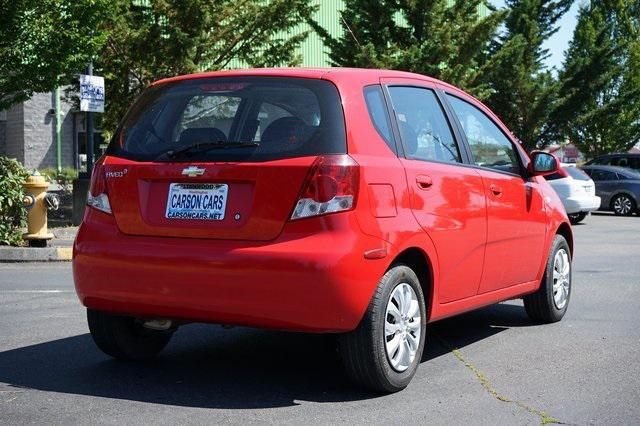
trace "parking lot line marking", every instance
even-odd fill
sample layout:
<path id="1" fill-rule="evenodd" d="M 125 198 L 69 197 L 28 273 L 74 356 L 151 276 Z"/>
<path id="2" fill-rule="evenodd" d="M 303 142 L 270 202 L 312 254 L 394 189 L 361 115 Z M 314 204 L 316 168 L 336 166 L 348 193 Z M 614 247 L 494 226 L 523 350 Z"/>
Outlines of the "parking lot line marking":
<path id="1" fill-rule="evenodd" d="M 491 384 L 488 378 L 473 364 L 467 360 L 459 349 L 448 343 L 445 339 L 434 333 L 434 335 L 440 342 L 444 346 L 449 349 L 454 356 L 466 367 L 473 372 L 476 377 L 488 393 L 496 399 L 502 402 L 514 404 L 532 414 L 537 415 L 540 419 L 542 425 L 551 424 L 560 424 L 567 425 L 570 423 L 565 423 L 556 418 L 550 416 L 549 414 L 542 410 L 528 405 L 522 402 L 511 399 L 499 393 Z"/>
<path id="2" fill-rule="evenodd" d="M 73 293 L 73 291 L 61 290 L 0 290 L 0 293 Z"/>

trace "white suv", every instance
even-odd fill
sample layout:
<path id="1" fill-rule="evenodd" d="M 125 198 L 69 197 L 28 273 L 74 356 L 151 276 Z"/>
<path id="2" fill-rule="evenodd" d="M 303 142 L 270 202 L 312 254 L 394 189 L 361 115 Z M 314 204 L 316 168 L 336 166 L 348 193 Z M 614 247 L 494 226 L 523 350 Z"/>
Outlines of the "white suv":
<path id="1" fill-rule="evenodd" d="M 597 210 L 600 206 L 601 201 L 599 197 L 595 195 L 595 185 L 592 179 L 585 173 L 574 166 L 568 165 L 564 165 L 555 173 L 544 177 L 553 188 L 561 199 L 567 213 L 572 224 L 576 224 L 580 222 L 592 211 Z"/>

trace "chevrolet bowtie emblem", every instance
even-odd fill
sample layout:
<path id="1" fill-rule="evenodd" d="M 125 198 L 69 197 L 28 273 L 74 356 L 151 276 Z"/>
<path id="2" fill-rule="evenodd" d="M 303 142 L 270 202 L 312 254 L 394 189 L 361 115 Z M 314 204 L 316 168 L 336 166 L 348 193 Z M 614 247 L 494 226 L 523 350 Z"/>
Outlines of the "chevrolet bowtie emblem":
<path id="1" fill-rule="evenodd" d="M 186 168 L 182 170 L 182 175 L 190 177 L 194 177 L 203 175 L 205 171 L 205 169 L 204 168 L 200 168 L 196 166 L 191 166 Z"/>

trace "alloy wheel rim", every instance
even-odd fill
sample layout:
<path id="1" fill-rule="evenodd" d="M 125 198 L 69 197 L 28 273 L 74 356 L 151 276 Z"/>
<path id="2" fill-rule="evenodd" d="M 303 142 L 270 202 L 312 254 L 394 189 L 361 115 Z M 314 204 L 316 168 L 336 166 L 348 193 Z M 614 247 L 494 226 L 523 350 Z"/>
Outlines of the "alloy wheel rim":
<path id="1" fill-rule="evenodd" d="M 614 202 L 614 210 L 619 213 L 624 214 L 628 214 L 631 210 L 632 209 L 631 200 L 627 197 L 623 196 L 619 196 Z"/>
<path id="2" fill-rule="evenodd" d="M 571 266 L 568 254 L 565 249 L 559 249 L 554 257 L 553 276 L 553 297 L 555 306 L 559 309 L 563 309 L 567 303 L 570 291 L 570 278 Z"/>
<path id="3" fill-rule="evenodd" d="M 385 345 L 387 356 L 392 368 L 400 373 L 407 370 L 414 360 L 420 343 L 421 335 L 421 325 L 422 321 L 418 299 L 417 295 L 411 286 L 406 283 L 400 283 L 392 291 L 387 304 L 385 318 Z"/>

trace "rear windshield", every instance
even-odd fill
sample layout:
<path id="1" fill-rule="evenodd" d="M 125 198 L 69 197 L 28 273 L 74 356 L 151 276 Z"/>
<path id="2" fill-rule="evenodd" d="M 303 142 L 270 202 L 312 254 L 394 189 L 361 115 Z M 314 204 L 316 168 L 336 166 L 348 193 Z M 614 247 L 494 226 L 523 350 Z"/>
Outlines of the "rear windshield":
<path id="1" fill-rule="evenodd" d="M 590 180 L 590 178 L 587 174 L 580 170 L 575 167 L 563 167 L 563 168 L 573 179 L 586 181 Z"/>
<path id="2" fill-rule="evenodd" d="M 256 162 L 315 155 L 347 153 L 343 111 L 337 89 L 329 81 L 298 78 L 264 77 L 229 78 L 199 78 L 164 84 L 149 88 L 134 104 L 120 125 L 109 146 L 107 154 L 140 161 L 166 160 L 177 161 L 215 161 Z M 180 151 L 180 155 L 166 156 Z"/>

